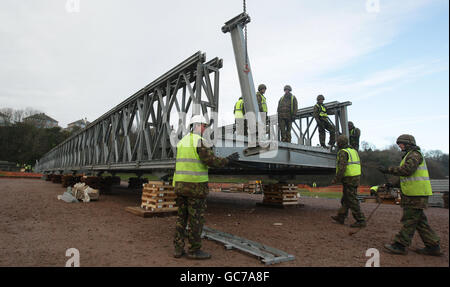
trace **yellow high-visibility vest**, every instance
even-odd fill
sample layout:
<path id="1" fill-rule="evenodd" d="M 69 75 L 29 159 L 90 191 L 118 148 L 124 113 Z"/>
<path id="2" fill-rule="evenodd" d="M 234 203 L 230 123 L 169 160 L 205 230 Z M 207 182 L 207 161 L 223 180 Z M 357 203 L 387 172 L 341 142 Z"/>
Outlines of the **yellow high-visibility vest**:
<path id="1" fill-rule="evenodd" d="M 338 152 L 338 160 L 339 158 L 339 153 L 343 151 L 348 153 L 348 157 L 349 157 L 344 175 L 345 176 L 356 176 L 361 175 L 361 170 L 360 159 L 358 153 L 355 149 L 351 148 L 346 148 L 348 149 L 343 149 Z M 338 173 L 338 165 L 336 162 L 336 173 Z"/>
<path id="2" fill-rule="evenodd" d="M 402 193 L 408 196 L 432 196 L 432 189 L 428 171 L 425 159 L 422 154 L 422 153 L 418 151 L 422 156 L 423 160 L 416 170 L 411 176 L 404 177 L 400 176 L 400 185 Z M 400 166 L 403 166 L 407 157 L 411 151 L 401 160 Z"/>
<path id="3" fill-rule="evenodd" d="M 244 118 L 243 108 L 244 106 L 244 102 L 242 98 L 240 98 L 235 105 L 234 111 L 234 115 L 236 119 L 239 119 Z"/>
<path id="4" fill-rule="evenodd" d="M 175 183 L 179 181 L 182 182 L 194 182 L 192 183 L 209 182 L 208 173 L 208 166 L 202 163 L 199 156 L 197 152 L 198 141 L 204 139 L 200 136 L 194 133 L 190 133 L 183 137 L 183 138 L 177 145 L 177 149 L 176 164 L 175 171 L 173 179 L 173 186 L 175 186 Z"/>
<path id="5" fill-rule="evenodd" d="M 322 117 L 328 117 L 325 106 L 323 105 L 316 104 L 316 105 L 320 110 L 319 116 Z"/>
<path id="6" fill-rule="evenodd" d="M 263 112 L 266 112 L 266 114 L 268 110 L 267 108 L 266 99 L 263 94 L 262 94 L 258 92 L 258 93 L 261 97 L 261 104 Z"/>

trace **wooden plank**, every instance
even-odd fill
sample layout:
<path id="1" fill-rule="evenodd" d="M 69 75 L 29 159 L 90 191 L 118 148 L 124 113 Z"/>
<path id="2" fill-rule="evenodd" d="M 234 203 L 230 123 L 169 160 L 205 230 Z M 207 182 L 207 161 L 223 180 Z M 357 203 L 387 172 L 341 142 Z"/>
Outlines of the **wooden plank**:
<path id="1" fill-rule="evenodd" d="M 171 208 L 177 208 L 176 204 L 174 202 L 156 203 L 150 203 L 142 202 L 141 205 L 141 207 L 146 208 L 160 209 Z"/>
<path id="2" fill-rule="evenodd" d="M 138 216 L 144 217 L 145 218 L 157 216 L 159 217 L 166 216 L 173 216 L 177 215 L 177 210 L 167 211 L 154 211 L 146 210 L 140 207 L 126 207 L 125 209 L 126 211 Z"/>
<path id="3" fill-rule="evenodd" d="M 166 186 L 171 186 L 170 182 L 158 181 L 147 181 L 149 182 L 145 185 L 154 185 L 161 186 L 159 185 Z"/>
<path id="4" fill-rule="evenodd" d="M 143 192 L 153 192 L 157 191 L 166 192 L 174 192 L 174 188 L 158 187 L 143 187 Z"/>
<path id="5" fill-rule="evenodd" d="M 149 203 L 149 202 L 157 204 L 155 203 L 173 203 L 175 202 L 173 198 L 142 198 L 142 202 L 145 203 Z"/>
<path id="6" fill-rule="evenodd" d="M 178 211 L 178 207 L 166 208 L 157 208 L 146 206 L 142 207 L 142 208 L 155 213 L 160 213 L 169 212 Z"/>
<path id="7" fill-rule="evenodd" d="M 300 203 L 290 204 L 281 204 L 277 203 L 263 202 L 258 202 L 257 201 L 256 206 L 270 207 L 279 208 L 289 208 L 302 207 L 305 205 Z"/>
<path id="8" fill-rule="evenodd" d="M 178 196 L 174 193 L 163 193 L 157 192 L 159 193 L 143 193 L 142 196 L 149 197 L 160 197 L 175 198 Z"/>

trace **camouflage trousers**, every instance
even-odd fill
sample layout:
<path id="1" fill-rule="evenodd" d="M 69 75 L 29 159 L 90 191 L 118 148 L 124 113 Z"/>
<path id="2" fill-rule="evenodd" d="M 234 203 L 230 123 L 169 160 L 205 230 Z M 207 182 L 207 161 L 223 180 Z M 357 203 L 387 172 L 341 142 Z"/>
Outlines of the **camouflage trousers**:
<path id="1" fill-rule="evenodd" d="M 423 209 L 407 207 L 404 207 L 401 222 L 403 226 L 399 233 L 395 236 L 394 241 L 406 247 L 410 246 L 411 243 L 416 230 L 417 230 L 425 246 L 432 247 L 440 245 L 440 239 L 436 233 L 432 229 L 427 222 L 427 218 L 425 214 Z"/>
<path id="2" fill-rule="evenodd" d="M 292 121 L 289 119 L 281 118 L 280 117 L 278 121 L 279 125 L 279 129 L 281 133 L 281 141 L 284 142 L 291 142 L 291 137 Z"/>
<path id="3" fill-rule="evenodd" d="M 325 130 L 328 130 L 330 134 L 329 143 L 327 143 L 331 146 L 334 145 L 335 141 L 335 126 L 328 120 L 320 120 L 321 123 L 323 127 L 318 126 L 320 127 L 318 128 L 319 134 L 319 141 L 321 146 L 325 146 L 326 134 Z"/>
<path id="4" fill-rule="evenodd" d="M 174 244 L 176 250 L 180 250 L 184 249 L 185 243 L 185 238 L 187 238 L 189 243 L 188 251 L 191 252 L 201 249 L 201 235 L 204 223 L 204 215 L 206 208 L 206 198 L 197 198 L 178 195 L 176 201 L 178 208 L 178 216 L 176 224 L 176 228 Z"/>
<path id="5" fill-rule="evenodd" d="M 357 190 L 358 186 L 356 185 L 349 184 L 343 183 L 343 195 L 341 199 L 341 207 L 338 211 L 338 216 L 344 219 L 348 216 L 348 210 L 350 209 L 355 220 L 359 222 L 361 221 L 365 221 L 365 217 L 361 210 L 358 198 L 357 197 Z"/>

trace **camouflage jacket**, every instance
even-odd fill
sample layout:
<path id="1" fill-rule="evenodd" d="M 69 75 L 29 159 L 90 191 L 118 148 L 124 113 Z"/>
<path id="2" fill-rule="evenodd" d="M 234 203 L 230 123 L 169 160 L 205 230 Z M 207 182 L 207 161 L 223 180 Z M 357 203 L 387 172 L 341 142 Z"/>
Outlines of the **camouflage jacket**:
<path id="1" fill-rule="evenodd" d="M 349 140 L 350 146 L 357 150 L 359 149 L 360 130 L 361 129 L 356 128 L 355 126 L 353 129 L 353 135 L 350 130 L 349 133 Z"/>
<path id="2" fill-rule="evenodd" d="M 277 111 L 278 117 L 284 119 L 293 119 L 298 109 L 298 103 L 296 97 L 290 93 L 289 93 L 282 96 L 279 101 Z M 293 97 L 292 101 L 293 107 L 291 107 L 291 97 Z"/>
<path id="3" fill-rule="evenodd" d="M 360 183 L 360 176 L 344 176 L 344 174 L 346 170 L 349 157 L 347 152 L 339 152 L 341 150 L 347 148 L 349 148 L 348 144 L 347 146 L 343 147 L 338 151 L 337 165 L 338 171 L 334 179 L 335 182 L 341 182 L 344 184 L 346 184 L 358 186 Z"/>
<path id="4" fill-rule="evenodd" d="M 388 174 L 391 174 L 397 176 L 410 176 L 417 170 L 418 166 L 422 163 L 423 159 L 422 155 L 418 152 L 420 148 L 416 146 L 412 147 L 406 151 L 402 158 L 403 159 L 408 153 L 408 152 L 412 150 L 412 152 L 406 157 L 405 162 L 403 166 L 392 166 L 388 168 Z"/>
<path id="5" fill-rule="evenodd" d="M 209 194 L 208 182 L 199 183 L 183 182 L 178 182 L 178 180 L 175 184 L 175 193 L 178 195 L 191 197 L 198 198 L 204 198 Z M 212 149 L 199 144 L 197 148 L 197 152 L 203 164 L 207 165 L 209 167 L 221 167 L 226 166 L 229 162 L 227 158 L 216 157 Z"/>
<path id="6" fill-rule="evenodd" d="M 420 147 L 414 146 L 409 148 L 408 148 L 402 158 L 402 159 L 408 154 L 406 158 L 403 166 L 392 166 L 388 168 L 388 173 L 397 176 L 411 176 L 417 169 L 424 159 L 423 158 L 419 151 Z M 428 204 L 428 196 L 407 196 L 402 193 L 401 196 L 402 196 L 401 205 L 403 207 L 407 207 L 421 209 L 427 208 Z M 398 177 L 392 184 L 396 187 L 400 187 L 400 182 Z M 407 153 L 412 150 L 414 152 Z"/>
<path id="7" fill-rule="evenodd" d="M 313 113 L 313 117 L 314 117 L 316 121 L 320 121 L 321 119 L 323 120 L 319 115 L 321 111 L 321 109 L 317 106 L 321 104 L 317 103 L 318 104 L 314 105 Z M 327 114 L 329 115 L 333 115 L 334 113 L 335 112 L 327 109 L 326 110 Z"/>

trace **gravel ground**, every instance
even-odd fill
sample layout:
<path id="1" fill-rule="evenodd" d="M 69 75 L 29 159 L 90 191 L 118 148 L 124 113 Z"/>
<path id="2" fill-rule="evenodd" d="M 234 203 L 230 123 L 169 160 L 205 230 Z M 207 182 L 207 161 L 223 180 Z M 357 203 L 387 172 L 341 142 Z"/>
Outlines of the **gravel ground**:
<path id="1" fill-rule="evenodd" d="M 221 243 L 204 240 L 203 249 L 212 254 L 212 259 L 204 261 L 194 261 L 186 258 L 176 259 L 172 257 L 175 217 L 141 218 L 125 211 L 126 206 L 138 206 L 140 202 L 140 190 L 127 190 L 126 185 L 114 188 L 111 194 L 101 196 L 99 201 L 87 203 L 66 203 L 56 199 L 65 189 L 59 184 L 33 179 L 16 179 L 0 178 L 0 266 L 64 266 L 67 260 L 66 249 L 77 248 L 80 253 L 80 266 L 264 266 L 257 258 L 235 250 L 226 250 Z M 390 242 L 400 228 L 401 208 L 393 205 L 381 205 L 365 229 L 350 237 L 348 225 L 354 221 L 351 217 L 344 226 L 333 223 L 330 218 L 341 204 L 336 199 L 302 198 L 301 202 L 304 206 L 285 209 L 255 206 L 263 199 L 261 195 L 221 193 L 211 193 L 208 198 L 208 207 L 205 217 L 207 226 L 280 249 L 295 256 L 295 261 L 281 263 L 274 266 L 364 266 L 368 259 L 365 255 L 367 249 L 374 248 L 380 250 L 380 266 L 448 266 L 449 209 L 431 208 L 426 211 L 430 224 L 441 238 L 442 257 L 431 257 L 417 254 L 412 250 L 424 246 L 417 233 L 407 256 L 392 255 L 383 251 L 383 245 Z M 377 204 L 365 203 L 362 208 L 367 217 Z"/>

